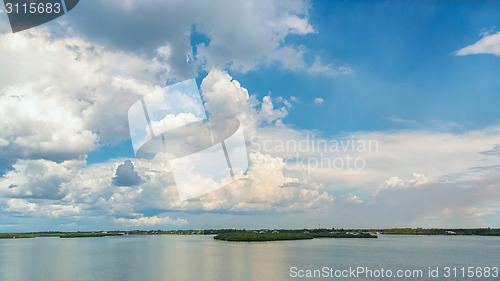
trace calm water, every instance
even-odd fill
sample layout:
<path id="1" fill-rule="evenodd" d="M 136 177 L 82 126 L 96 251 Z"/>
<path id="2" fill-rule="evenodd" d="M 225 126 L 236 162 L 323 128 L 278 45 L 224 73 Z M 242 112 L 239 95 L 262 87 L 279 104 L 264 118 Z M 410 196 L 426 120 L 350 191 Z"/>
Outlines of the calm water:
<path id="1" fill-rule="evenodd" d="M 0 239 L 0 280 L 232 280 L 334 280 L 338 278 L 292 278 L 290 268 L 295 266 L 299 270 L 330 268 L 336 270 L 363 267 L 373 270 L 390 269 L 396 275 L 396 270 L 419 269 L 423 270 L 423 277 L 412 280 L 443 280 L 443 267 L 500 267 L 500 237 L 400 236 L 383 235 L 376 239 L 318 239 L 302 241 L 286 241 L 255 243 L 227 242 L 214 240 L 212 236 L 182 236 L 161 235 L 157 236 L 136 236 L 64 239 L 55 238 L 15 239 Z M 440 267 L 440 278 L 428 278 L 428 267 Z M 357 278 L 340 278 L 344 280 L 380 280 L 385 278 L 365 278 L 364 274 Z M 463 280 L 500 280 L 500 278 L 483 278 L 467 278 Z M 461 278 L 451 278 L 450 280 L 462 280 Z"/>

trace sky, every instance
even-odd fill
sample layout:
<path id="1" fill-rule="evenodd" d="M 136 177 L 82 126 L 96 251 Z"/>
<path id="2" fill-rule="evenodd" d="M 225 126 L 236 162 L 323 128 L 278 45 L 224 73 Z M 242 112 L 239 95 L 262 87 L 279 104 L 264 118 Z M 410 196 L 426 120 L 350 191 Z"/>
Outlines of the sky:
<path id="1" fill-rule="evenodd" d="M 500 227 L 500 94 L 500 2 L 494 1 L 242 1 L 85 0 L 64 16 L 29 30 L 12 34 L 5 8 L 0 9 L 0 205 L 0 232 L 113 230 L 120 229 L 297 228 L 331 227 L 346 228 L 433 227 Z M 149 160 L 136 159 L 129 131 L 128 110 L 136 101 L 164 87 L 195 77 L 207 114 L 233 116 L 240 121 L 245 137 L 250 168 L 241 178 L 224 187 L 194 199 L 180 200 L 169 162 L 159 156 Z"/>

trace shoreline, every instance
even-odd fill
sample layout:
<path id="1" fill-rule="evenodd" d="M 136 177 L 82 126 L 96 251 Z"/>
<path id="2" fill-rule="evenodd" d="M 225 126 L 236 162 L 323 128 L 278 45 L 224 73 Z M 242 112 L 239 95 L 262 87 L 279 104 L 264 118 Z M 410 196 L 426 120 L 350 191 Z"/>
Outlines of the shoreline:
<path id="1" fill-rule="evenodd" d="M 281 240 L 287 235 L 293 238 L 285 240 L 298 240 L 318 238 L 374 238 L 378 235 L 410 235 L 451 236 L 500 236 L 500 229 L 485 228 L 465 229 L 434 229 L 412 228 L 371 229 L 370 229 L 323 229 L 264 229 L 256 230 L 234 229 L 217 229 L 195 230 L 170 230 L 166 231 L 162 230 L 136 230 L 124 231 L 120 230 L 108 231 L 63 232 L 35 232 L 13 233 L 0 233 L 0 239 L 17 239 L 41 237 L 75 238 L 92 237 L 122 236 L 127 235 L 215 235 L 223 238 L 215 238 L 222 241 L 227 236 L 231 239 L 245 239 L 252 241 L 257 241 L 266 235 L 270 237 L 268 241 Z M 260 236 L 254 234 L 265 234 Z"/>

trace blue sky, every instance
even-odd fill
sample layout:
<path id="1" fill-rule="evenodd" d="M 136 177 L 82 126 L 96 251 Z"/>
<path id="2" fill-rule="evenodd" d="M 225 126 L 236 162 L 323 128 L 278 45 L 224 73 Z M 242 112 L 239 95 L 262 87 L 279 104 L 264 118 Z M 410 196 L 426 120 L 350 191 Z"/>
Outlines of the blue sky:
<path id="1" fill-rule="evenodd" d="M 354 3 L 331 1 L 313 3 L 310 20 L 318 32 L 304 36 L 294 36 L 287 41 L 299 44 L 306 44 L 311 51 L 310 56 L 320 55 L 322 59 L 340 66 L 349 66 L 356 72 L 352 75 L 337 77 L 317 77 L 300 73 L 289 73 L 273 69 L 266 69 L 243 75 L 234 75 L 236 79 L 246 85 L 257 85 L 251 88 L 261 95 L 267 95 L 268 91 L 281 95 L 301 97 L 309 114 L 301 114 L 292 110 L 286 120 L 302 128 L 314 127 L 331 134 L 341 131 L 403 129 L 421 129 L 391 121 L 391 118 L 415 121 L 426 127 L 434 127 L 431 120 L 456 123 L 467 128 L 481 128 L 498 122 L 496 103 L 491 101 L 497 98 L 498 80 L 494 78 L 499 69 L 497 60 L 489 55 L 458 57 L 452 53 L 478 40 L 481 31 L 497 26 L 496 4 L 490 1 L 473 5 L 463 2 L 434 2 L 412 3 L 405 1 L 395 3 L 387 2 Z M 323 98 L 326 102 L 322 108 L 313 107 L 310 97 L 312 93 Z"/>
<path id="2" fill-rule="evenodd" d="M 44 25 L 15 34 L 11 32 L 5 10 L 0 13 L 0 64 L 9 66 L 1 70 L 0 89 L 0 232 L 54 230 L 261 227 L 383 227 L 406 226 L 439 227 L 497 227 L 500 215 L 498 183 L 500 152 L 499 80 L 500 64 L 500 3 L 493 1 L 267 1 L 172 2 L 155 0 L 122 2 L 89 0 L 82 2 L 66 15 Z M 171 173 L 159 159 L 148 162 L 135 159 L 128 129 L 127 111 L 134 102 L 162 87 L 195 77 L 208 111 L 237 117 L 245 130 L 251 167 L 245 178 L 196 200 L 179 201 Z M 353 139 L 378 141 L 378 150 L 369 152 L 317 151 L 312 147 L 300 152 L 262 149 L 261 144 L 292 140 L 298 142 L 307 138 L 330 142 Z M 285 166 L 287 159 L 343 159 L 347 156 L 362 159 L 366 165 L 361 169 L 313 167 L 299 168 Z"/>

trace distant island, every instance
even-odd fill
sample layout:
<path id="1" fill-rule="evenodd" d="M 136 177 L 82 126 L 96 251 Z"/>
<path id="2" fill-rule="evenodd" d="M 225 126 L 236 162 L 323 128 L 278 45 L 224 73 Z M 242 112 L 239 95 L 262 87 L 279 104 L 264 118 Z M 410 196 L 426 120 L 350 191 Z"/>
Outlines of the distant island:
<path id="1" fill-rule="evenodd" d="M 304 240 L 318 238 L 377 238 L 377 236 L 372 234 L 366 233 L 358 233 L 354 234 L 342 233 L 331 233 L 327 232 L 319 233 L 281 233 L 277 232 L 271 233 L 247 232 L 243 233 L 239 232 L 232 233 L 217 234 L 213 239 L 219 240 L 230 241 L 253 242 L 273 241 L 288 240 Z"/>
<path id="2" fill-rule="evenodd" d="M 214 238 L 218 240 L 231 241 L 268 241 L 291 240 L 299 240 L 319 238 L 377 238 L 377 235 L 465 235 L 488 236 L 500 236 L 500 229 L 486 228 L 462 229 L 443 229 L 433 228 L 429 229 L 419 228 L 402 228 L 380 229 L 359 229 L 319 228 L 317 229 L 260 229 L 256 230 L 236 229 L 217 229 L 195 230 L 139 230 L 123 231 L 119 230 L 111 231 L 64 232 L 42 232 L 20 233 L 0 233 L 0 239 L 8 239 L 46 237 L 73 238 L 118 236 L 131 235 L 215 235 Z"/>
<path id="3" fill-rule="evenodd" d="M 500 229 L 486 228 L 464 229 L 439 229 L 435 228 L 431 229 L 417 228 L 391 228 L 393 229 L 388 229 L 377 231 L 381 234 L 404 235 L 467 235 L 490 236 L 500 236 Z"/>

